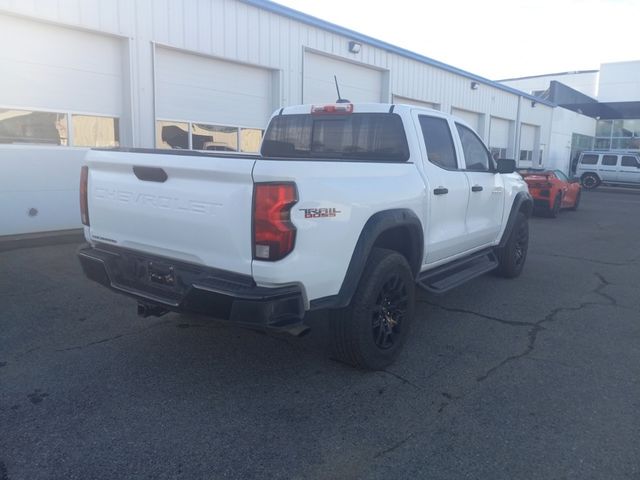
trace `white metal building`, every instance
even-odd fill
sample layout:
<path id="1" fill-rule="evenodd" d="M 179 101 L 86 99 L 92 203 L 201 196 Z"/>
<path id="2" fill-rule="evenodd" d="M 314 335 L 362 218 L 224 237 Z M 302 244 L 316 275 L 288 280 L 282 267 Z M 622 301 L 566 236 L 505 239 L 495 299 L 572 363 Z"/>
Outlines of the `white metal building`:
<path id="1" fill-rule="evenodd" d="M 280 106 L 302 103 L 333 102 L 336 98 L 333 75 L 339 79 L 342 96 L 356 102 L 377 101 L 415 104 L 454 113 L 472 124 L 496 154 L 519 159 L 522 166 L 565 166 L 568 162 L 565 142 L 575 130 L 594 130 L 594 122 L 531 95 L 264 0 L 110 0 L 48 1 L 0 0 L 0 165 L 0 236 L 80 227 L 77 203 L 78 174 L 85 148 L 95 146 L 120 146 L 256 151 L 268 117 Z"/>

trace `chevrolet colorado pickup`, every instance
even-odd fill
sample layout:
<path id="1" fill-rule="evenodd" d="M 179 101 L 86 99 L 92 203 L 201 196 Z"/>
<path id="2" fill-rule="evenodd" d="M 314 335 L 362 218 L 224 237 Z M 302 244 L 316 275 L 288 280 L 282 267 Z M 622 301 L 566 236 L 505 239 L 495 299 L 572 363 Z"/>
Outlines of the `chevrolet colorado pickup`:
<path id="1" fill-rule="evenodd" d="M 301 334 L 308 330 L 303 320 L 308 310 L 330 309 L 335 355 L 342 361 L 368 369 L 382 369 L 396 358 L 409 334 L 413 316 L 416 285 L 439 294 L 492 270 L 506 278 L 520 275 L 528 252 L 528 222 L 533 206 L 526 184 L 516 172 L 514 160 L 493 160 L 480 138 L 463 121 L 441 112 L 404 105 L 339 103 L 285 107 L 275 112 L 264 135 L 260 155 L 230 155 L 190 151 L 170 151 L 139 149 L 90 150 L 82 167 L 80 191 L 81 214 L 87 242 L 77 252 L 86 277 L 137 299 L 139 315 L 159 315 L 172 311 L 204 314 L 254 328 Z"/>

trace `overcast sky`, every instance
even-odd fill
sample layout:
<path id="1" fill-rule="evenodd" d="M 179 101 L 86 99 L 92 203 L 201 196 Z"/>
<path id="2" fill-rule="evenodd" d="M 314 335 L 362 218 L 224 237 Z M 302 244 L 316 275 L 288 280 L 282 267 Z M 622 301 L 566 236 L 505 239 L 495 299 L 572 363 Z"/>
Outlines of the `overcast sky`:
<path id="1" fill-rule="evenodd" d="M 275 0 L 279 3 L 303 12 L 488 78 L 497 79 L 578 70 L 598 69 L 600 64 L 615 61 L 640 60 L 640 0 L 440 0 L 436 1 L 384 0 Z"/>

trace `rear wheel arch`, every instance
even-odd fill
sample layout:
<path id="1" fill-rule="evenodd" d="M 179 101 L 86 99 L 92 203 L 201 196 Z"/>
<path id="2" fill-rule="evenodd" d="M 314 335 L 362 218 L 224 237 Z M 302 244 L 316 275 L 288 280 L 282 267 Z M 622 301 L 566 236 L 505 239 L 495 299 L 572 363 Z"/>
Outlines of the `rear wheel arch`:
<path id="1" fill-rule="evenodd" d="M 419 272 L 422 262 L 424 246 L 424 240 L 422 223 L 416 214 L 411 209 L 392 209 L 378 212 L 372 215 L 364 225 L 355 246 L 344 278 L 339 293 L 334 296 L 311 300 L 311 309 L 326 308 L 340 308 L 348 306 L 359 283 L 367 262 L 374 248 L 396 251 L 405 257 L 410 266 L 414 279 Z"/>

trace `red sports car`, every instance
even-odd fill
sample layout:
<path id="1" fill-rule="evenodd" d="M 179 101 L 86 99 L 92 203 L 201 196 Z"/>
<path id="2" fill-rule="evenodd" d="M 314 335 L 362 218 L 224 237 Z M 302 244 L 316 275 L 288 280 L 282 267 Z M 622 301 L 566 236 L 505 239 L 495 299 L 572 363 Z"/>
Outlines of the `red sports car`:
<path id="1" fill-rule="evenodd" d="M 519 172 L 527 183 L 537 211 L 544 212 L 547 216 L 556 217 L 559 211 L 563 208 L 573 210 L 577 209 L 580 201 L 581 191 L 581 187 L 578 179 L 571 180 L 560 170 L 547 171 L 539 170 L 519 170 Z"/>

